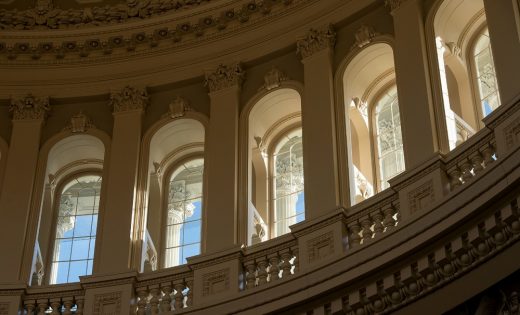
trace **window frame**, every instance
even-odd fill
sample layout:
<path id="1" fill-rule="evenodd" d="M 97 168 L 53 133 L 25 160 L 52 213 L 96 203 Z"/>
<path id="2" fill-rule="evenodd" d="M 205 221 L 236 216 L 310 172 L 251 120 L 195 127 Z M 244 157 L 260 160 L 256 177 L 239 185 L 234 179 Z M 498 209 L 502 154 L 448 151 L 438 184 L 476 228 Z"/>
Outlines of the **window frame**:
<path id="1" fill-rule="evenodd" d="M 273 137 L 269 143 L 267 149 L 268 159 L 268 176 L 267 174 L 268 186 L 267 184 L 268 190 L 267 195 L 269 199 L 268 202 L 268 212 L 269 240 L 281 236 L 285 234 L 275 235 L 275 219 L 275 207 L 274 184 L 275 175 L 274 164 L 274 156 L 276 148 L 285 136 L 299 129 L 302 133 L 302 149 L 304 145 L 303 142 L 303 130 L 301 120 L 284 128 L 280 131 Z M 306 209 L 304 205 L 304 217 L 306 213 Z M 305 157 L 302 151 L 303 160 L 305 160 Z M 305 183 L 303 191 L 305 193 Z"/>
<path id="2" fill-rule="evenodd" d="M 161 214 L 160 249 L 157 254 L 158 256 L 158 269 L 172 268 L 184 265 L 183 264 L 166 267 L 165 261 L 166 257 L 166 246 L 168 211 L 168 204 L 170 181 L 172 174 L 180 167 L 184 164 L 194 160 L 201 159 L 203 160 L 202 191 L 201 200 L 202 198 L 201 215 L 201 231 L 200 254 L 203 253 L 205 242 L 205 224 L 206 220 L 205 216 L 206 210 L 206 176 L 205 178 L 206 170 L 206 164 L 204 152 L 197 152 L 185 155 L 169 163 L 162 177 L 161 184 Z"/>
<path id="3" fill-rule="evenodd" d="M 369 133 L 370 137 L 371 147 L 373 154 L 371 154 L 373 170 L 373 179 L 374 195 L 383 191 L 381 184 L 381 169 L 379 161 L 380 160 L 379 153 L 376 128 L 377 124 L 376 117 L 376 107 L 379 102 L 391 89 L 395 87 L 396 91 L 396 95 L 397 101 L 399 96 L 396 81 L 395 78 L 380 88 L 374 95 L 369 102 L 368 110 L 369 122 Z M 404 141 L 402 138 L 403 146 L 403 162 L 405 167 L 403 171 L 406 170 L 406 162 L 404 159 Z M 398 102 L 399 114 L 402 118 L 401 112 L 401 108 L 399 105 L 399 100 Z M 401 139 L 403 135 L 402 130 L 402 125 L 401 128 Z M 397 173 L 395 176 L 400 173 Z"/>
<path id="4" fill-rule="evenodd" d="M 56 283 L 51 283 L 51 278 L 53 258 L 55 253 L 55 247 L 57 226 L 57 222 L 59 215 L 59 208 L 62 192 L 65 186 L 73 180 L 82 177 L 92 175 L 101 177 L 101 187 L 99 193 L 98 215 L 96 233 L 96 237 L 93 261 L 93 273 L 94 271 L 96 257 L 96 253 L 99 247 L 99 239 L 98 237 L 102 223 L 100 224 L 102 216 L 101 211 L 103 188 L 103 170 L 101 169 L 90 168 L 81 170 L 68 174 L 60 180 L 53 190 L 52 195 L 52 205 L 51 207 L 53 212 L 48 255 L 46 262 L 48 272 L 45 273 L 43 283 L 50 285 L 60 285 Z M 80 283 L 79 282 L 66 282 L 61 284 Z"/>

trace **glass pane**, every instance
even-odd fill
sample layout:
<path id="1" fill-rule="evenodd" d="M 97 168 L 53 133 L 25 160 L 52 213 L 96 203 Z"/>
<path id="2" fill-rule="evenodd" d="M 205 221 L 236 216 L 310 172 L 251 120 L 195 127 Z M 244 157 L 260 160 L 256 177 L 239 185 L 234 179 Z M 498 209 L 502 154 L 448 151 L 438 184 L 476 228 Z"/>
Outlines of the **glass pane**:
<path id="1" fill-rule="evenodd" d="M 86 259 L 81 261 L 72 261 L 70 264 L 69 276 L 68 277 L 68 282 L 79 282 L 79 276 L 82 276 L 87 274 L 87 263 Z"/>
<path id="2" fill-rule="evenodd" d="M 475 44 L 474 51 L 474 60 L 476 68 L 476 75 L 482 106 L 482 112 L 484 117 L 486 116 L 499 106 L 498 88 L 496 78 L 491 47 L 487 27 L 480 35 Z"/>
<path id="3" fill-rule="evenodd" d="M 89 248 L 89 252 L 88 257 L 89 259 L 93 259 L 94 258 L 95 246 L 96 239 L 95 238 L 91 238 L 93 239 L 90 239 Z"/>
<path id="4" fill-rule="evenodd" d="M 56 262 L 58 263 L 53 263 L 53 269 L 54 269 L 56 273 L 55 278 L 57 279 L 53 282 L 56 284 L 65 283 L 67 282 L 69 267 L 69 262 Z"/>
<path id="5" fill-rule="evenodd" d="M 187 263 L 186 257 L 191 257 L 200 254 L 200 244 L 193 244 L 191 245 L 187 245 L 183 247 L 183 263 Z"/>
<path id="6" fill-rule="evenodd" d="M 81 239 L 74 239 L 73 242 L 72 247 L 71 260 L 87 259 L 88 258 L 89 250 L 90 239 L 88 238 L 85 238 Z"/>
<path id="7" fill-rule="evenodd" d="M 195 221 L 191 222 L 188 222 L 184 224 L 184 244 L 188 244 L 193 243 L 200 242 L 201 236 L 201 222 L 199 221 Z"/>
<path id="8" fill-rule="evenodd" d="M 74 231 L 74 237 L 82 237 L 91 235 L 92 215 L 83 215 L 79 216 L 76 216 L 76 221 Z"/>
<path id="9" fill-rule="evenodd" d="M 57 261 L 68 261 L 70 258 L 72 245 L 72 241 L 69 239 L 62 239 L 60 240 L 56 240 L 55 249 L 55 256 L 54 260 Z"/>

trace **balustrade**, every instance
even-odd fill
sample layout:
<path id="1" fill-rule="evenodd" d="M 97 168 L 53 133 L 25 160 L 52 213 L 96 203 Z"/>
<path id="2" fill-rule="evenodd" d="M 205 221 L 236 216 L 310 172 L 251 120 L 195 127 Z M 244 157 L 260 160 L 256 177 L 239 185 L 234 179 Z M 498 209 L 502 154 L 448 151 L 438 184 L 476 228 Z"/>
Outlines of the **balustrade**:
<path id="1" fill-rule="evenodd" d="M 82 290 L 64 291 L 56 291 L 56 289 L 51 287 L 46 288 L 40 287 L 36 293 L 32 293 L 30 289 L 23 299 L 23 309 L 27 315 L 43 315 L 47 314 L 58 315 L 62 314 L 67 315 L 75 314 L 78 315 L 83 314 L 84 298 L 84 293 Z"/>

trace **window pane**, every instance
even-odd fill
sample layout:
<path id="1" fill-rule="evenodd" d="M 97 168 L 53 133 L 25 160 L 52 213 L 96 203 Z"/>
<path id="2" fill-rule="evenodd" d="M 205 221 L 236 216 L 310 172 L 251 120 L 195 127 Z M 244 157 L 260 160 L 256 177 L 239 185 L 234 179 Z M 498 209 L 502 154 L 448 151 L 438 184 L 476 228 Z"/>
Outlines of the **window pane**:
<path id="1" fill-rule="evenodd" d="M 474 59 L 476 70 L 476 77 L 478 84 L 479 92 L 481 100 L 483 117 L 485 117 L 499 106 L 498 90 L 494 65 L 491 47 L 487 28 L 485 28 L 476 41 L 473 53 L 474 53 Z"/>
<path id="2" fill-rule="evenodd" d="M 190 245 L 187 245 L 183 247 L 183 263 L 187 263 L 187 262 L 186 258 L 194 256 L 200 254 L 200 244 L 194 244 Z"/>
<path id="3" fill-rule="evenodd" d="M 62 283 L 79 281 L 79 276 L 84 275 L 91 274 L 95 247 L 95 238 L 97 226 L 97 215 L 101 185 L 101 177 L 96 175 L 83 175 L 75 178 L 65 184 L 62 190 L 60 198 L 60 203 L 58 207 L 58 216 L 56 224 L 56 238 L 53 255 L 53 260 L 50 283 Z"/>
<path id="4" fill-rule="evenodd" d="M 188 248 L 196 248 L 198 253 L 200 252 L 202 208 L 203 206 L 202 196 L 203 168 L 203 159 L 195 159 L 182 164 L 173 171 L 170 180 L 169 186 L 166 231 L 165 239 L 166 239 L 164 251 L 165 253 L 165 267 L 169 267 L 185 263 L 186 252 L 186 244 L 193 244 Z"/>

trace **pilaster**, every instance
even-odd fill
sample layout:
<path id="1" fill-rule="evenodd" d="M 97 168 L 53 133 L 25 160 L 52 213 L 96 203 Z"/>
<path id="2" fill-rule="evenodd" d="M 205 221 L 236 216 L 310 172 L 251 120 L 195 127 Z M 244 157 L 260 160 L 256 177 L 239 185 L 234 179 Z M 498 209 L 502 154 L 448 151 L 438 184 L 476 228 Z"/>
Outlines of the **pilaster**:
<path id="1" fill-rule="evenodd" d="M 406 169 L 412 169 L 431 157 L 438 149 L 438 138 L 430 85 L 426 44 L 425 40 L 424 23 L 422 12 L 421 1 L 415 0 L 387 0 L 386 3 L 390 8 L 393 16 L 395 36 L 394 57 L 401 123 Z M 445 148 L 449 147 L 446 139 Z"/>
<path id="2" fill-rule="evenodd" d="M 205 85 L 209 87 L 210 105 L 210 120 L 207 141 L 205 147 L 205 166 L 207 182 L 206 212 L 205 233 L 205 252 L 210 253 L 220 251 L 237 243 L 237 181 L 238 159 L 238 117 L 240 88 L 246 74 L 239 64 L 227 65 L 220 64 L 214 71 L 206 73 Z"/>
<path id="3" fill-rule="evenodd" d="M 332 59 L 336 36 L 333 27 L 329 26 L 321 30 L 311 29 L 304 38 L 297 41 L 297 51 L 301 54 L 304 67 L 304 92 L 302 104 L 302 125 L 304 160 L 305 201 L 306 219 L 311 219 L 324 214 L 337 208 L 339 201 L 337 173 L 337 159 L 335 141 L 335 130 Z"/>
<path id="4" fill-rule="evenodd" d="M 113 107 L 114 122 L 110 155 L 108 162 L 108 176 L 106 186 L 105 211 L 100 216 L 101 232 L 98 236 L 96 255 L 97 263 L 94 267 L 94 273 L 118 273 L 128 271 L 131 267 L 131 253 L 134 242 L 133 237 L 133 226 L 135 208 L 134 204 L 138 162 L 141 137 L 142 119 L 143 114 L 149 102 L 146 90 L 128 86 L 120 90 L 111 93 L 109 105 Z M 102 237 L 105 233 L 111 237 Z"/>
<path id="5" fill-rule="evenodd" d="M 0 241 L 0 247 L 4 253 L 2 257 L 2 268 L 0 268 L 0 279 L 5 283 L 28 282 L 30 279 L 20 279 L 28 222 L 30 214 L 30 207 L 39 149 L 41 130 L 50 107 L 48 97 L 37 97 L 30 95 L 19 98 L 13 98 L 9 109 L 13 118 L 13 125 L 2 190 L 0 194 Z"/>

